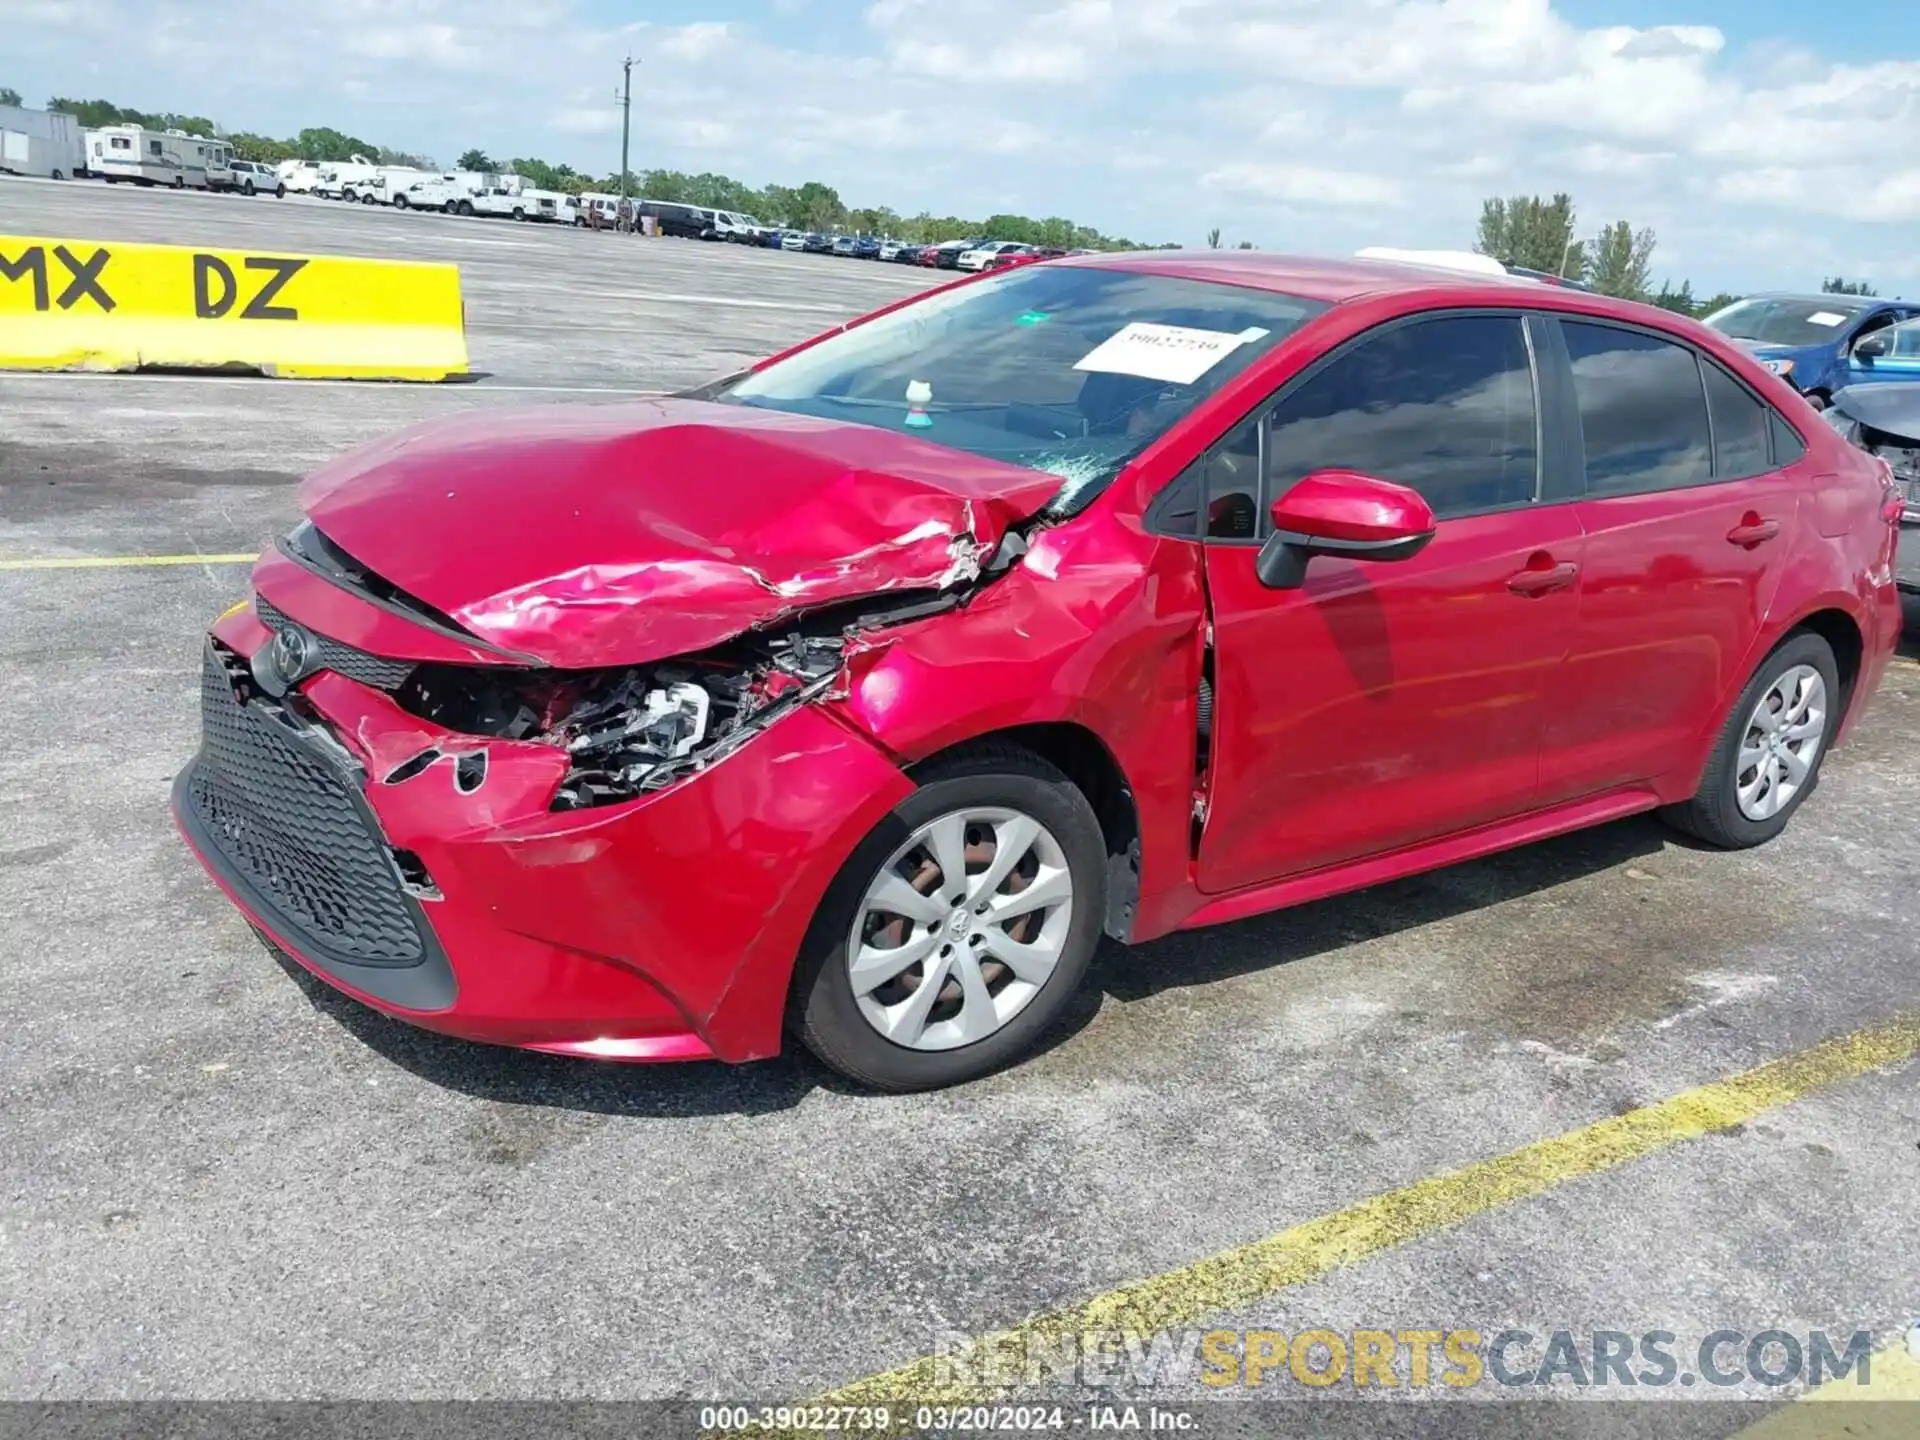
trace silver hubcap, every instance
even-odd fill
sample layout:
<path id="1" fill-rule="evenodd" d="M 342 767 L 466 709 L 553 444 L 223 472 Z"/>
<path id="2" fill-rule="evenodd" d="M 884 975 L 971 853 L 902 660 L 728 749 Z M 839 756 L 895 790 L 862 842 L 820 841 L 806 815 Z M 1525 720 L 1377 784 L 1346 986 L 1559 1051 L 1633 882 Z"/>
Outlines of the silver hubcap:
<path id="1" fill-rule="evenodd" d="M 1804 788 L 1822 745 L 1827 722 L 1827 696 L 1823 676 L 1810 665 L 1798 665 L 1783 673 L 1764 693 L 1749 718 L 1741 744 L 1736 769 L 1737 801 L 1743 816 L 1760 822 L 1772 818 Z"/>
<path id="2" fill-rule="evenodd" d="M 1064 950 L 1073 914 L 1073 883 L 1062 848 L 1051 832 L 1032 817 L 1011 809 L 983 807 L 950 812 L 919 827 L 881 868 L 863 898 L 847 946 L 850 983 L 861 1012 L 879 1034 L 904 1047 L 935 1052 L 974 1043 L 996 1033 L 1024 1009 L 1050 978 Z"/>

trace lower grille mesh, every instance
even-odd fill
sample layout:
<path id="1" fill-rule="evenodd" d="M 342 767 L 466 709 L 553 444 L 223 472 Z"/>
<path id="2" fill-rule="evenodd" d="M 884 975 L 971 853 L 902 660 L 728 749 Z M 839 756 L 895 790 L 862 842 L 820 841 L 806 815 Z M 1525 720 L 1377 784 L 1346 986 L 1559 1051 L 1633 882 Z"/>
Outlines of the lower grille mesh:
<path id="1" fill-rule="evenodd" d="M 203 663 L 203 747 L 185 794 L 205 832 L 252 891 L 250 899 L 296 943 L 305 938 L 338 958 L 365 965 L 403 966 L 419 963 L 425 954 L 412 910 L 384 842 L 371 829 L 349 787 L 354 781 L 288 735 L 285 727 L 257 704 L 240 703 L 219 652 L 210 643 Z"/>

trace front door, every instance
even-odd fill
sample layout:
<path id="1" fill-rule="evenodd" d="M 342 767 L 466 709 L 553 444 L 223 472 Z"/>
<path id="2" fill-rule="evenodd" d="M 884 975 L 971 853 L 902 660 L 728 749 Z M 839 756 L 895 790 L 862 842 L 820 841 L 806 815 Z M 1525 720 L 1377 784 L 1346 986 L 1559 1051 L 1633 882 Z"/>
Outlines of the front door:
<path id="1" fill-rule="evenodd" d="M 1416 319 L 1368 333 L 1288 385 L 1272 408 L 1242 425 L 1210 453 L 1207 573 L 1214 628 L 1214 715 L 1206 814 L 1199 851 L 1200 888 L 1217 894 L 1408 846 L 1519 814 L 1536 805 L 1544 704 L 1575 632 L 1582 533 L 1574 507 L 1542 492 L 1541 433 L 1528 328 L 1519 315 L 1469 314 Z M 1314 558 L 1301 589 L 1267 590 L 1253 573 L 1267 505 L 1308 472 L 1348 468 L 1419 489 L 1440 519 L 1435 539 L 1415 558 L 1392 563 Z"/>

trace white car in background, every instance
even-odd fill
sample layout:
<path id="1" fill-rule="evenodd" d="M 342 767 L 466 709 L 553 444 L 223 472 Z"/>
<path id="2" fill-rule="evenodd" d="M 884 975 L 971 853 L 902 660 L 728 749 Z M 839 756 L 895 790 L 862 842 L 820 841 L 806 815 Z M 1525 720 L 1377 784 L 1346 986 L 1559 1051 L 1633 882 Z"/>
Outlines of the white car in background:
<path id="1" fill-rule="evenodd" d="M 1009 251 L 1024 251 L 1030 247 L 1018 242 L 991 242 L 962 252 L 957 259 L 956 268 L 963 271 L 977 271 L 985 269 L 996 256 Z"/>
<path id="2" fill-rule="evenodd" d="M 235 159 L 230 162 L 232 177 L 231 188 L 246 196 L 264 193 L 280 198 L 287 193 L 288 185 L 275 168 L 262 163 L 241 159 Z"/>

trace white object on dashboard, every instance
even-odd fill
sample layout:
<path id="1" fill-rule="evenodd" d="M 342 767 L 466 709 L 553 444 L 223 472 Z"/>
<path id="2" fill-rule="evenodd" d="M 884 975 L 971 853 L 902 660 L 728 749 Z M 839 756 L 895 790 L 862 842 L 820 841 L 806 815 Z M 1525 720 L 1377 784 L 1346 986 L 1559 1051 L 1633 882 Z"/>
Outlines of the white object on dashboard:
<path id="1" fill-rule="evenodd" d="M 1238 347 L 1264 337 L 1269 331 L 1255 326 L 1237 333 L 1133 321 L 1082 357 L 1074 366 L 1076 370 L 1119 374 L 1171 383 L 1192 384 Z"/>

